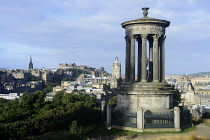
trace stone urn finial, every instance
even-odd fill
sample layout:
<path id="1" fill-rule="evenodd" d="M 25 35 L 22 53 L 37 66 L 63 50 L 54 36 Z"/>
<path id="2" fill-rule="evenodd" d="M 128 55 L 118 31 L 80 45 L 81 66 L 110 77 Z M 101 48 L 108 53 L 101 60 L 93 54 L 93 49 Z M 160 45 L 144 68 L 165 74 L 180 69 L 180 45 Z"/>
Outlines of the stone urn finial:
<path id="1" fill-rule="evenodd" d="M 144 7 L 142 8 L 144 17 L 147 17 L 148 13 L 149 7 Z"/>

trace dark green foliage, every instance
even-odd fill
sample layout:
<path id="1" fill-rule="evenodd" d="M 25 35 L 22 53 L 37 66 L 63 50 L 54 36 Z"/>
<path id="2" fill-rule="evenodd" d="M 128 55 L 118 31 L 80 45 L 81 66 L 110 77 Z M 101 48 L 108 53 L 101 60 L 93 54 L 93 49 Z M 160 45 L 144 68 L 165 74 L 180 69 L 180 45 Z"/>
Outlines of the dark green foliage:
<path id="1" fill-rule="evenodd" d="M 60 83 L 46 83 L 44 90 L 44 92 L 48 93 L 53 91 L 53 87 L 58 86 L 56 85 L 60 85 Z"/>
<path id="2" fill-rule="evenodd" d="M 45 133 L 53 131 L 68 129 L 73 120 L 79 122 L 79 125 L 83 126 L 91 124 L 95 124 L 100 122 L 100 110 L 96 106 L 96 96 L 90 96 L 86 94 L 82 91 L 77 94 L 70 93 L 65 93 L 65 91 L 60 92 L 54 96 L 52 101 L 45 101 L 45 92 L 41 91 L 36 91 L 35 93 L 29 94 L 26 92 L 18 99 L 8 101 L 0 98 L 0 139 L 27 139 L 27 137 L 35 135 L 39 135 Z M 71 129 L 76 129 L 77 125 Z M 80 133 L 78 128 L 78 134 Z"/>
<path id="3" fill-rule="evenodd" d="M 210 119 L 210 114 L 207 112 L 206 112 L 202 114 L 202 118 L 205 119 Z"/>
<path id="4" fill-rule="evenodd" d="M 42 78 L 33 76 L 27 81 L 41 81 L 41 79 Z"/>
<path id="5" fill-rule="evenodd" d="M 64 105 L 62 103 L 62 99 L 64 95 L 63 91 L 59 91 L 53 98 L 52 102 L 55 106 L 59 106 Z"/>
<path id="6" fill-rule="evenodd" d="M 70 126 L 70 128 L 69 133 L 71 138 L 74 139 L 81 139 L 82 135 L 82 126 L 78 126 L 77 123 L 77 121 L 73 121 Z"/>
<path id="7" fill-rule="evenodd" d="M 108 99 L 108 104 L 112 105 L 114 107 L 118 106 L 117 105 L 117 96 L 113 96 L 109 101 Z"/>
<path id="8" fill-rule="evenodd" d="M 181 104 L 181 93 L 177 90 L 174 92 L 173 101 L 174 106 L 178 106 L 179 104 L 180 102 Z"/>
<path id="9" fill-rule="evenodd" d="M 88 72 L 83 70 L 77 69 L 70 69 L 67 71 L 72 71 L 72 75 L 71 76 L 65 75 L 63 74 L 64 70 L 58 69 L 56 73 L 53 76 L 53 82 L 51 83 L 46 83 L 45 88 L 44 86 L 44 90 L 47 94 L 48 93 L 53 91 L 53 87 L 58 86 L 56 85 L 60 85 L 61 81 L 74 81 L 78 78 L 80 74 L 87 74 Z"/>
<path id="10" fill-rule="evenodd" d="M 73 73 L 71 77 L 71 80 L 74 81 L 79 77 L 79 75 L 83 73 L 83 74 L 88 72 L 86 72 L 86 71 L 78 69 L 71 69 L 71 70 Z"/>
<path id="11" fill-rule="evenodd" d="M 72 71 L 72 75 L 65 75 L 62 73 L 66 70 L 58 69 L 56 73 L 56 74 L 53 75 L 53 81 L 57 83 L 60 83 L 62 81 L 74 81 L 78 78 L 80 74 L 88 74 L 89 72 L 84 70 L 78 69 L 68 69 L 68 71 Z"/>

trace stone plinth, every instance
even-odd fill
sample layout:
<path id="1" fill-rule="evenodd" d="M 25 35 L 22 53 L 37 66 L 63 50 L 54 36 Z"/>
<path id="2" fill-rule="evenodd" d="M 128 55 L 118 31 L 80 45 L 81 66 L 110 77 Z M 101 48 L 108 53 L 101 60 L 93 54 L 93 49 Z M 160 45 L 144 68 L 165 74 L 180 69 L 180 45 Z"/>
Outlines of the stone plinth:
<path id="1" fill-rule="evenodd" d="M 168 110 L 173 108 L 173 95 L 175 91 L 171 86 L 165 83 L 154 83 L 152 82 L 148 83 L 136 82 L 134 83 L 126 83 L 122 85 L 118 91 L 118 98 L 117 109 L 119 110 L 133 112 L 138 112 L 136 111 L 140 108 L 152 110 Z"/>

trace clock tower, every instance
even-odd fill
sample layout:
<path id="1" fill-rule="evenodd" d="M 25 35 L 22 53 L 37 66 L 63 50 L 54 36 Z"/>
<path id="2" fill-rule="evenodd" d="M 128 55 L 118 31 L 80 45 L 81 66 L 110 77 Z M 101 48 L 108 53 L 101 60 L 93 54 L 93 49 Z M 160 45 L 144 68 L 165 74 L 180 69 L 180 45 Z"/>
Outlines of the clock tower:
<path id="1" fill-rule="evenodd" d="M 118 79 L 122 78 L 121 77 L 121 64 L 118 60 L 118 57 L 116 56 L 115 60 L 112 66 L 112 77 Z"/>

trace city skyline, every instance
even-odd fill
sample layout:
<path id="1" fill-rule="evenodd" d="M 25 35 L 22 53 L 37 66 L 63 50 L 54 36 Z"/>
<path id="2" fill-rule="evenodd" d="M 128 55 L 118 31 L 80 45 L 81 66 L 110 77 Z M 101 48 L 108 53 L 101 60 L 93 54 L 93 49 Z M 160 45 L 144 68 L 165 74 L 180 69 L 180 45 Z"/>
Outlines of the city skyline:
<path id="1" fill-rule="evenodd" d="M 31 55 L 33 59 L 34 68 L 40 68 L 44 67 L 51 68 L 58 68 L 58 63 L 75 63 L 78 65 L 86 65 L 98 68 L 103 66 L 107 72 L 111 73 L 112 64 L 117 54 L 122 68 L 122 74 L 124 74 L 125 60 L 125 49 L 124 30 L 121 26 L 122 22 L 143 17 L 141 7 L 150 7 L 148 17 L 167 20 L 171 22 L 170 26 L 166 30 L 166 74 L 187 74 L 206 71 L 210 71 L 210 66 L 207 65 L 210 58 L 210 49 L 208 40 L 210 37 L 210 28 L 207 27 L 210 20 L 210 11 L 208 7 L 210 2 L 206 0 L 201 1 L 189 0 L 184 1 L 179 0 L 175 1 L 159 0 L 155 1 L 149 0 L 145 1 L 141 0 L 127 0 L 123 1 L 117 0 L 113 1 L 83 0 L 79 1 L 73 0 L 69 1 L 65 0 L 61 2 L 57 0 L 49 1 L 13 1 L 3 0 L 0 6 L 0 14 L 1 18 L 0 25 L 1 30 L 0 35 L 0 60 L 1 58 L 0 68 L 7 68 L 28 69 L 28 65 Z"/>

